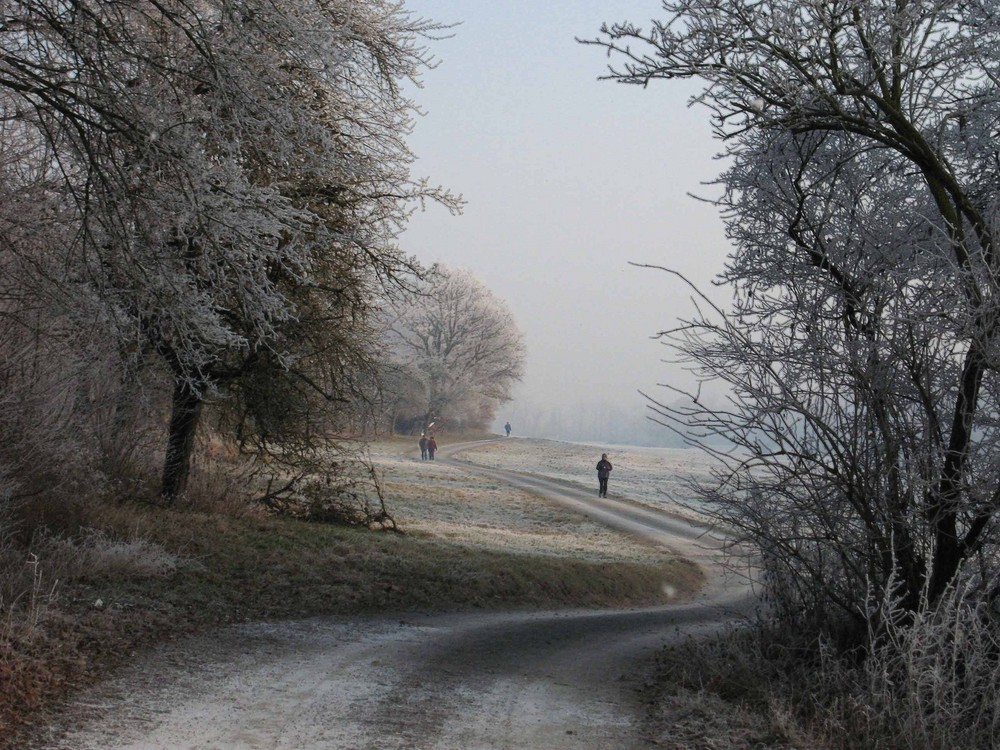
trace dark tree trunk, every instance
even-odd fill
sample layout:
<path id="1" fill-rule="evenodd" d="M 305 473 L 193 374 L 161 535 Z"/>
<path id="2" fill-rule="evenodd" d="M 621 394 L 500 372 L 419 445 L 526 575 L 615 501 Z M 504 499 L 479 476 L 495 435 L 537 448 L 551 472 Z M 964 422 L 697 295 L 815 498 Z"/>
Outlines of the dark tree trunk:
<path id="1" fill-rule="evenodd" d="M 929 510 L 934 532 L 935 543 L 932 574 L 928 594 L 932 602 L 936 601 L 953 580 L 963 560 L 963 551 L 958 536 L 957 524 L 963 478 L 972 439 L 973 421 L 976 412 L 983 372 L 982 359 L 974 347 L 966 356 L 958 398 L 955 408 L 951 433 L 938 490 Z"/>
<path id="2" fill-rule="evenodd" d="M 173 389 L 172 408 L 162 482 L 162 496 L 170 504 L 185 491 L 189 474 L 192 450 L 202 404 L 202 400 L 198 391 L 188 381 L 178 380 Z"/>

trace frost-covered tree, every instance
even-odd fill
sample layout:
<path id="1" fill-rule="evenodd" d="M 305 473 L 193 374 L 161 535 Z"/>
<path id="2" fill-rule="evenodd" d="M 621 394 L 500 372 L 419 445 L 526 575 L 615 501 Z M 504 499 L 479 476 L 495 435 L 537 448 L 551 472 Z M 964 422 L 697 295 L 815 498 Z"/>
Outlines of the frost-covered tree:
<path id="1" fill-rule="evenodd" d="M 17 123 L 43 151 L 52 184 L 48 195 L 73 217 L 67 244 L 50 248 L 73 273 L 66 291 L 79 298 L 100 302 L 100 324 L 137 371 L 153 360 L 166 367 L 174 384 L 162 492 L 169 499 L 183 491 L 199 416 L 207 398 L 233 397 L 244 437 L 252 432 L 261 446 L 281 432 L 267 415 L 303 413 L 266 402 L 274 395 L 311 392 L 328 404 L 339 400 L 371 343 L 364 320 L 375 292 L 414 270 L 394 243 L 412 199 L 443 197 L 409 178 L 410 154 L 404 142 L 414 107 L 399 91 L 400 82 L 416 77 L 425 63 L 419 39 L 432 28 L 389 0 L 297 0 L 277 4 L 266 0 L 129 1 L 121 0 L 9 0 L 0 10 L 0 120 Z"/>
<path id="2" fill-rule="evenodd" d="M 704 375 L 729 381 L 733 395 L 729 409 L 658 407 L 661 415 L 694 426 L 689 435 L 723 435 L 742 448 L 721 485 L 707 492 L 713 508 L 761 548 L 766 573 L 787 605 L 786 612 L 826 617 L 831 611 L 862 619 L 867 585 L 883 587 L 911 609 L 924 593 L 934 602 L 963 570 L 980 581 L 984 595 L 997 596 L 997 513 L 1000 455 L 995 448 L 998 411 L 998 263 L 995 233 L 998 184 L 1000 21 L 994 2 L 846 0 L 819 2 L 686 0 L 663 3 L 669 18 L 644 31 L 629 23 L 605 27 L 599 40 L 615 61 L 611 78 L 644 86 L 659 78 L 698 78 L 707 84 L 695 100 L 708 106 L 731 167 L 722 176 L 727 225 L 735 248 L 724 277 L 737 289 L 736 307 L 728 317 L 706 308 L 675 333 L 674 341 Z"/>
<path id="3" fill-rule="evenodd" d="M 523 336 L 506 305 L 468 271 L 436 266 L 425 282 L 412 292 L 398 297 L 390 309 L 386 337 L 391 360 L 386 392 L 405 396 L 392 406 L 394 427 L 398 429 L 424 428 L 437 418 L 453 427 L 484 428 L 492 421 L 498 407 L 511 399 L 511 388 L 522 378 L 525 356 Z"/>
<path id="4" fill-rule="evenodd" d="M 65 281 L 65 270 L 50 256 L 49 249 L 68 240 L 67 225 L 57 203 L 48 195 L 53 183 L 45 167 L 46 148 L 15 121 L 0 119 L 0 248 L 0 398 L 0 516 L 6 511 L 7 501 L 38 492 L 41 486 L 52 492 L 58 491 L 58 475 L 72 457 L 79 456 L 76 468 L 94 458 L 77 444 L 67 451 L 67 439 L 60 444 L 54 437 L 64 434 L 74 409 L 76 379 L 85 368 L 86 355 L 79 351 L 73 356 L 60 283 Z"/>

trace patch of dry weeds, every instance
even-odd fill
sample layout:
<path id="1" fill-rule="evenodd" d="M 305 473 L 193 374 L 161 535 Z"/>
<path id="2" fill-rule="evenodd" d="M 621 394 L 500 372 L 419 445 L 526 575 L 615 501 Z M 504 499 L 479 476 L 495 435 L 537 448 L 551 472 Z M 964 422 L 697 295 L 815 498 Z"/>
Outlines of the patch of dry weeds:
<path id="1" fill-rule="evenodd" d="M 748 629 L 732 631 L 713 640 L 692 640 L 660 652 L 654 676 L 645 693 L 649 709 L 649 740 L 654 747 L 676 750 L 831 750 L 838 746 L 821 726 L 815 727 L 798 712 L 816 685 L 816 675 L 804 664 L 772 642 L 760 630 Z"/>

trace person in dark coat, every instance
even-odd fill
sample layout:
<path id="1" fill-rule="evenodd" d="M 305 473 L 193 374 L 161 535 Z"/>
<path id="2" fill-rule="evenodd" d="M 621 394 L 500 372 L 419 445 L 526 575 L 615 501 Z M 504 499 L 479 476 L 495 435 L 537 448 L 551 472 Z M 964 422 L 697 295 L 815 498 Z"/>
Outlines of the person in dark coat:
<path id="1" fill-rule="evenodd" d="M 609 476 L 613 468 L 612 464 L 608 460 L 608 456 L 605 452 L 601 458 L 596 467 L 599 483 L 599 497 L 607 497 L 607 489 Z"/>
<path id="2" fill-rule="evenodd" d="M 436 449 L 437 451 L 437 443 L 432 435 L 427 442 L 427 446 L 428 456 L 429 460 L 434 460 Z"/>
<path id="3" fill-rule="evenodd" d="M 507 437 L 509 437 L 511 433 L 512 428 L 509 422 L 509 420 L 505 425 L 504 427 L 506 434 Z"/>
<path id="4" fill-rule="evenodd" d="M 419 445 L 421 453 L 421 460 L 426 460 L 428 455 L 428 451 L 427 447 L 428 443 L 427 437 L 423 434 L 422 434 L 419 440 Z"/>

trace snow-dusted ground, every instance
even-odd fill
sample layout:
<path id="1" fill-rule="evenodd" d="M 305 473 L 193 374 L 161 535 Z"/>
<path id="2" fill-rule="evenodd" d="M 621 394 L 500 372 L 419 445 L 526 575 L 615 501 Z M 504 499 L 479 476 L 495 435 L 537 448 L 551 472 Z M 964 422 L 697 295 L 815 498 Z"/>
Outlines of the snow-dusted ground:
<path id="1" fill-rule="evenodd" d="M 722 576 L 712 538 L 696 526 L 662 512 L 615 500 L 615 495 L 669 508 L 684 491 L 680 478 L 708 468 L 684 451 L 670 459 L 656 449 L 608 449 L 618 481 L 607 500 L 598 499 L 592 470 L 602 450 L 551 441 L 505 440 L 466 446 L 461 457 L 497 466 L 549 474 L 560 481 L 481 469 L 489 485 L 476 490 L 469 471 L 447 459 L 422 463 L 396 442 L 395 455 L 373 456 L 389 475 L 401 513 L 408 513 L 407 487 L 422 498 L 428 532 L 450 536 L 469 533 L 478 545 L 500 544 L 502 531 L 518 529 L 532 550 L 571 551 L 570 538 L 596 541 L 613 532 L 620 550 L 636 546 L 616 532 L 597 531 L 593 518 L 651 543 L 668 554 L 675 549 L 709 569 L 709 584 L 693 601 L 625 611 L 495 612 L 336 618 L 237 626 L 163 646 L 112 680 L 80 697 L 40 747 L 49 750 L 215 750 L 245 748 L 336 750 L 631 750 L 650 746 L 642 687 L 663 644 L 717 632 L 748 609 L 748 592 L 739 580 Z M 592 547 L 599 559 L 652 552 L 614 552 L 608 539 Z"/>
<path id="2" fill-rule="evenodd" d="M 691 481 L 710 482 L 713 460 L 698 450 L 625 446 L 604 446 L 526 438 L 505 438 L 494 442 L 478 444 L 460 453 L 463 460 L 489 467 L 539 474 L 593 488 L 595 496 L 597 492 L 596 464 L 604 452 L 614 466 L 609 483 L 609 498 L 628 498 L 653 507 L 691 516 L 697 515 L 689 506 L 698 507 L 697 499 L 691 488 Z"/>
<path id="3" fill-rule="evenodd" d="M 398 524 L 407 532 L 427 535 L 468 547 L 501 552 L 568 557 L 597 562 L 659 563 L 671 558 L 671 552 L 661 547 L 632 542 L 620 533 L 579 513 L 567 513 L 563 506 L 543 501 L 535 494 L 512 486 L 509 482 L 477 472 L 476 468 L 444 460 L 420 461 L 416 441 L 410 449 L 398 441 L 380 441 L 370 445 L 370 457 L 381 473 L 387 504 Z M 464 461 L 494 454 L 487 443 L 479 443 L 463 449 L 458 456 Z M 560 443 L 545 443 L 532 452 L 532 460 L 557 453 Z M 446 454 L 457 446 L 444 440 L 442 451 Z M 537 473 L 546 474 L 542 466 L 537 466 Z"/>

